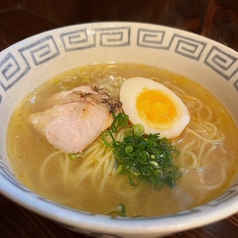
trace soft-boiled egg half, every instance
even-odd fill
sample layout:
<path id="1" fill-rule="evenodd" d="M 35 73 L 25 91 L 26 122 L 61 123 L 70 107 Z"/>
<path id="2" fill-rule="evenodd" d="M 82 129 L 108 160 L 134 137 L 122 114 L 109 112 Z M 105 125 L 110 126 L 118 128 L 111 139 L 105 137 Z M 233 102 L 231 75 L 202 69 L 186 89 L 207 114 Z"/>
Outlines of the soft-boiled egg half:
<path id="1" fill-rule="evenodd" d="M 190 115 L 187 108 L 180 98 L 172 91 L 165 86 L 159 83 L 147 78 L 138 77 L 134 77 L 126 80 L 122 85 L 120 91 L 120 100 L 123 104 L 123 108 L 124 112 L 129 116 L 129 120 L 134 124 L 140 123 L 144 126 L 146 134 L 150 134 L 160 133 L 160 137 L 172 138 L 178 136 L 184 129 L 190 121 Z"/>

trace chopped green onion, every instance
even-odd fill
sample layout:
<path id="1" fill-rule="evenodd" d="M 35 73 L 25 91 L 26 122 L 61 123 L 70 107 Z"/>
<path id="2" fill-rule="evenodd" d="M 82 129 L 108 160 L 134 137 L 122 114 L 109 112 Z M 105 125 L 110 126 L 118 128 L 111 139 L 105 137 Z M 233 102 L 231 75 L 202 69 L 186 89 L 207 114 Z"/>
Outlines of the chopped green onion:
<path id="1" fill-rule="evenodd" d="M 144 128 L 140 123 L 133 126 L 128 126 L 128 120 L 129 118 L 126 114 L 120 113 L 114 117 L 111 129 L 107 130 L 102 133 L 102 139 L 106 146 L 113 146 L 115 158 L 118 165 L 122 165 L 121 173 L 128 173 L 130 184 L 135 187 L 142 180 L 147 181 L 152 184 L 153 184 L 156 189 L 161 189 L 163 185 L 167 185 L 172 188 L 174 187 L 176 182 L 181 176 L 179 169 L 173 165 L 174 157 L 176 157 L 179 152 L 176 147 L 171 144 L 170 143 L 167 138 L 160 138 L 158 134 L 154 134 L 144 135 Z M 122 127 L 127 128 L 124 136 L 125 136 L 123 141 L 116 141 L 113 135 Z"/>
<path id="2" fill-rule="evenodd" d="M 124 204 L 120 204 L 117 209 L 119 210 L 109 212 L 108 215 L 112 216 L 113 217 L 119 216 L 122 217 L 127 217 L 126 212 L 126 208 Z M 141 215 L 135 215 L 132 217 L 141 217 Z"/>
<path id="3" fill-rule="evenodd" d="M 119 132 L 117 131 L 121 128 L 119 127 L 126 127 L 128 124 L 128 117 L 129 119 L 128 115 L 127 115 L 123 113 L 119 113 L 116 117 L 114 115 L 114 120 L 111 126 L 111 131 L 114 133 Z"/>
<path id="4" fill-rule="evenodd" d="M 133 126 L 134 134 L 137 136 L 142 136 L 143 135 L 145 130 L 144 131 L 144 126 L 140 124 L 136 124 Z"/>
<path id="5" fill-rule="evenodd" d="M 153 165 L 154 168 L 158 168 L 159 166 L 159 165 L 156 161 L 152 160 L 149 162 L 152 166 Z"/>
<path id="6" fill-rule="evenodd" d="M 74 160 L 78 158 L 82 157 L 83 153 L 77 153 L 73 154 L 69 154 L 69 158 L 72 160 Z"/>
<path id="7" fill-rule="evenodd" d="M 126 209 L 124 204 L 120 204 L 118 208 L 120 210 L 116 211 L 112 211 L 108 213 L 108 215 L 113 216 L 117 216 L 126 217 Z"/>
<path id="8" fill-rule="evenodd" d="M 133 146 L 129 145 L 125 147 L 125 153 L 128 154 L 132 152 L 133 152 Z"/>
<path id="9" fill-rule="evenodd" d="M 112 131 L 106 130 L 104 132 L 103 130 L 101 137 L 104 143 L 107 147 L 111 147 L 115 142 L 114 138 L 111 132 Z"/>
<path id="10" fill-rule="evenodd" d="M 140 175 L 140 171 L 134 166 L 131 166 L 129 169 L 130 173 L 135 176 L 136 176 L 136 177 Z"/>
<path id="11" fill-rule="evenodd" d="M 138 154 L 138 162 L 143 165 L 147 163 L 149 160 L 149 153 L 147 151 L 143 150 L 144 151 L 139 151 Z"/>

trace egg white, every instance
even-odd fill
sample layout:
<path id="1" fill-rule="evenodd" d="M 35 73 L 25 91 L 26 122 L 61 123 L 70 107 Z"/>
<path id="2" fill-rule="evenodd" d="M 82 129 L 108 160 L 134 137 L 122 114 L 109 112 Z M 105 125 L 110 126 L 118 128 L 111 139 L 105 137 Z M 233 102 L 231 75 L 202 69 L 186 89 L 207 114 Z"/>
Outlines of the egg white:
<path id="1" fill-rule="evenodd" d="M 172 138 L 177 136 L 181 134 L 181 133 L 188 124 L 190 120 L 190 115 L 188 109 L 179 97 L 167 87 L 159 83 L 147 78 L 138 77 L 134 77 L 126 80 L 122 85 L 120 91 L 120 100 L 123 104 L 123 108 L 124 112 L 129 116 L 129 120 L 134 124 L 138 124 L 139 123 L 143 125 L 145 129 L 146 134 L 150 134 L 160 133 L 160 137 Z M 168 96 L 173 102 L 176 107 L 177 112 L 177 116 L 173 122 L 169 127 L 165 129 L 159 128 L 153 128 L 139 116 L 136 105 L 136 101 L 138 96 L 144 89 L 154 90 L 158 90 L 162 92 Z"/>

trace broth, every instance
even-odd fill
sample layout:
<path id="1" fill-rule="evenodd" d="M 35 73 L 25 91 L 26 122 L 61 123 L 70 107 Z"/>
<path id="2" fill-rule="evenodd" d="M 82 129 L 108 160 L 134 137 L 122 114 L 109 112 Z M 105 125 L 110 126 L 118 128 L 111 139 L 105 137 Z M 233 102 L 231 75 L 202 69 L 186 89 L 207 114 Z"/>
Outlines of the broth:
<path id="1" fill-rule="evenodd" d="M 230 184 L 238 170 L 237 152 L 238 148 L 238 130 L 230 115 L 221 103 L 203 87 L 195 82 L 175 73 L 154 67 L 134 64 L 106 64 L 88 66 L 75 69 L 56 76 L 34 90 L 21 101 L 11 117 L 7 134 L 7 147 L 9 159 L 17 178 L 26 186 L 43 196 L 58 203 L 77 209 L 98 214 L 107 214 L 118 209 L 118 204 L 124 204 L 126 208 L 126 215 L 131 217 L 136 216 L 156 216 L 176 213 L 205 203 L 220 195 Z M 45 138 L 34 129 L 28 122 L 29 115 L 35 112 L 43 111 L 49 108 L 49 104 L 45 103 L 46 99 L 58 92 L 83 85 L 99 84 L 108 87 L 111 91 L 111 96 L 118 97 L 119 88 L 117 83 L 126 78 L 137 76 L 151 78 L 163 84 L 172 90 L 182 99 L 189 109 L 191 117 L 190 123 L 181 135 L 171 141 L 181 152 L 174 162 L 183 174 L 174 188 L 164 187 L 158 191 L 144 182 L 136 186 L 130 186 L 127 175 L 110 173 L 106 176 L 102 172 L 98 173 L 93 171 L 106 166 L 96 159 L 93 170 L 87 171 L 87 166 L 82 162 L 83 158 L 70 160 L 48 143 Z"/>

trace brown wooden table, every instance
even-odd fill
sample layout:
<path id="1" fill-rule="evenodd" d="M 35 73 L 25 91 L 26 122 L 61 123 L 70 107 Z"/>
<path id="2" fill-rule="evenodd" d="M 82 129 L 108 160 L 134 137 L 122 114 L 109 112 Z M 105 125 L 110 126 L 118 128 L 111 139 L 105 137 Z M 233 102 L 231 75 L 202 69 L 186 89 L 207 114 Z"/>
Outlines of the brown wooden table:
<path id="1" fill-rule="evenodd" d="M 92 21 L 103 21 L 118 20 L 137 21 L 153 23 L 171 26 L 186 30 L 209 37 L 238 51 L 238 0 L 172 0 L 119 0 L 115 1 L 87 0 L 36 0 L 32 1 L 28 0 L 10 0 L 6 1 L 0 0 L 0 51 L 14 43 L 34 34 L 61 26 Z M 85 238 L 85 236 L 72 232 L 62 227 L 51 221 L 23 208 L 1 195 L 0 196 L 0 238 L 45 238 L 59 238 L 72 237 Z M 219 222 L 200 228 L 175 234 L 168 238 L 233 238 L 238 237 L 238 213 L 230 217 Z"/>

